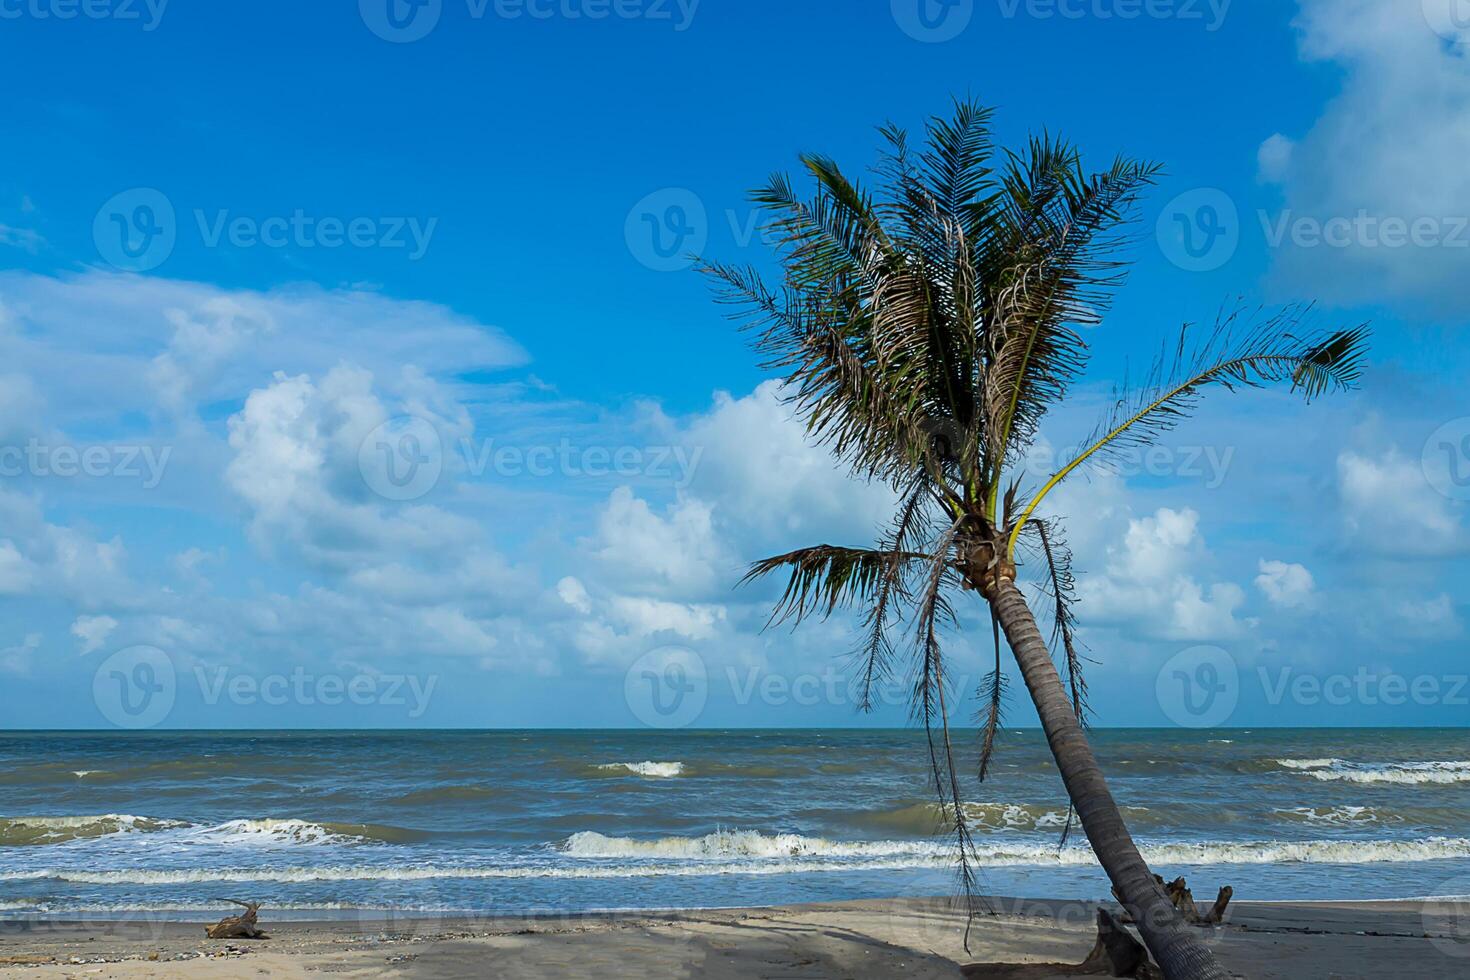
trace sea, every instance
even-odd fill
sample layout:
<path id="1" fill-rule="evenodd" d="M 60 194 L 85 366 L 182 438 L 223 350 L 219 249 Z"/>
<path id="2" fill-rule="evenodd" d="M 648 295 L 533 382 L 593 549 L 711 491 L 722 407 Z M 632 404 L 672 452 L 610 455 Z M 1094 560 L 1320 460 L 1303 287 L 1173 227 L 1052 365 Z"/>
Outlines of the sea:
<path id="1" fill-rule="evenodd" d="M 0 732 L 0 918 L 113 916 L 137 912 L 187 919 L 218 918 L 221 897 L 262 902 L 275 918 L 326 919 L 365 914 L 516 914 L 618 909 L 709 908 L 957 893 L 955 843 L 941 832 L 923 733 L 914 730 L 554 731 L 432 731 Z M 1146 859 L 1164 876 L 1186 875 L 1199 898 L 1228 883 L 1239 900 L 1352 900 L 1470 895 L 1470 730 L 1093 730 L 1095 749 Z M 1079 830 L 1065 837 L 1068 802 L 1040 731 L 1006 730 L 987 781 L 967 780 L 965 811 L 974 828 L 979 890 L 985 895 L 1101 899 L 1109 886 Z M 973 733 L 964 733 L 963 765 L 973 767 L 978 750 Z"/>

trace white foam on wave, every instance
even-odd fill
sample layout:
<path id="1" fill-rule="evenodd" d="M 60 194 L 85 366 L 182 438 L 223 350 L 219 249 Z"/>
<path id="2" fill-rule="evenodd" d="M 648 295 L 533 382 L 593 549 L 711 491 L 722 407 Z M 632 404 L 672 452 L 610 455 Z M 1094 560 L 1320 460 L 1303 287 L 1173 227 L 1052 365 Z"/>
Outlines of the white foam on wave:
<path id="1" fill-rule="evenodd" d="M 388 826 L 326 823 L 294 818 L 234 819 L 215 825 L 198 824 L 182 819 L 149 817 L 126 814 L 0 818 L 0 845 L 47 845 L 114 837 L 121 834 L 147 834 L 150 845 L 161 835 L 178 845 L 333 845 L 414 840 L 419 833 Z"/>
<path id="2" fill-rule="evenodd" d="M 684 773 L 684 765 L 680 762 L 659 762 L 645 761 L 634 763 L 627 762 L 602 764 L 595 767 L 601 770 L 618 771 L 625 771 L 642 776 L 656 778 L 670 778 L 679 776 Z"/>
<path id="3" fill-rule="evenodd" d="M 0 817 L 0 845 L 35 844 L 50 844 L 122 834 L 152 832 L 188 826 L 185 821 L 114 813 L 110 814 L 47 816 Z"/>
<path id="4" fill-rule="evenodd" d="M 1321 759 L 1305 760 L 1281 759 L 1276 763 L 1321 781 L 1337 781 L 1361 784 L 1374 784 L 1381 783 L 1406 785 L 1470 783 L 1470 761 L 1437 761 L 1406 763 L 1357 763 L 1336 759 Z"/>
<path id="5" fill-rule="evenodd" d="M 1314 807 L 1304 806 L 1286 809 L 1277 808 L 1273 812 L 1309 823 L 1332 826 L 1359 826 L 1365 824 L 1382 822 L 1383 820 L 1375 809 L 1369 807 L 1349 805 L 1339 805 L 1328 807 Z M 1395 821 L 1399 818 L 1388 818 Z"/>
<path id="6" fill-rule="evenodd" d="M 752 830 L 719 830 L 700 837 L 669 837 L 654 839 L 610 837 L 590 830 L 574 834 L 560 847 L 563 853 L 578 858 L 630 858 L 695 859 L 817 857 L 848 858 L 908 855 L 925 858 L 953 853 L 949 846 L 920 841 L 839 841 L 793 834 L 768 835 Z"/>
<path id="7" fill-rule="evenodd" d="M 944 845 L 897 841 L 844 842 L 790 835 L 764 835 L 751 831 L 735 831 L 699 838 L 666 838 L 655 841 L 575 835 L 577 854 L 566 848 L 563 853 L 578 858 L 637 858 L 626 863 L 505 866 L 353 866 L 86 870 L 69 868 L 0 872 L 0 881 L 57 881 L 103 885 L 152 885 L 234 882 L 302 883 L 344 881 L 408 881 L 442 879 L 602 879 L 822 873 L 950 867 L 955 852 Z M 1470 857 L 1470 839 L 1437 837 L 1413 841 L 1281 841 L 1145 845 L 1141 850 L 1146 860 L 1155 865 L 1226 865 L 1291 863 L 1334 864 L 1405 863 Z M 976 848 L 975 857 L 981 866 L 1087 866 L 1096 862 L 1086 846 L 1040 846 Z"/>

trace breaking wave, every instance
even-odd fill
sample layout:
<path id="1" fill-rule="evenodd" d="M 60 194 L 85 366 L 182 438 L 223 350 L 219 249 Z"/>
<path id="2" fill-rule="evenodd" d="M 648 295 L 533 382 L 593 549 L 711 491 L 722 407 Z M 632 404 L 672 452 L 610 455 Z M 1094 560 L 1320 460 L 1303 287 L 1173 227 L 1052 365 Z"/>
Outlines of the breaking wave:
<path id="1" fill-rule="evenodd" d="M 429 835 L 416 831 L 386 825 L 319 822 L 290 818 L 238 819 L 215 825 L 201 825 L 178 819 L 144 817 L 126 814 L 107 814 L 91 816 L 0 817 L 0 846 L 50 845 L 122 834 L 145 834 L 172 833 L 180 842 L 195 843 L 243 844 L 259 843 L 293 844 L 406 843 L 426 839 Z"/>
<path id="2" fill-rule="evenodd" d="M 1322 781 L 1338 781 L 1362 784 L 1390 784 L 1413 785 L 1470 783 L 1470 761 L 1441 761 L 1373 764 L 1349 762 L 1339 759 L 1280 759 L 1275 762 L 1282 767 Z"/>
<path id="3" fill-rule="evenodd" d="M 685 770 L 684 764 L 680 762 L 659 762 L 645 761 L 634 763 L 630 762 L 612 763 L 597 765 L 595 769 L 606 772 L 624 772 L 652 778 L 670 778 L 679 776 L 684 774 Z"/>
<path id="4" fill-rule="evenodd" d="M 342 865 L 311 867 L 149 869 L 134 868 L 114 870 L 52 869 L 0 872 L 0 881 L 55 881 L 104 885 L 155 885 L 218 882 L 257 882 L 408 881 L 442 879 L 516 878 L 585 879 L 783 874 L 949 867 L 954 851 L 946 845 L 910 841 L 837 841 L 791 834 L 766 835 L 755 831 L 719 831 L 702 837 L 670 837 L 646 840 L 581 832 L 566 840 L 558 850 L 576 863 L 497 866 L 384 866 Z M 1385 862 L 1415 862 L 1470 857 L 1470 839 L 1438 837 L 1414 841 L 1281 841 L 1144 845 L 1143 857 L 1154 865 L 1327 864 L 1363 864 Z M 1087 846 L 1038 846 L 976 847 L 976 857 L 982 866 L 1077 866 L 1096 862 Z"/>

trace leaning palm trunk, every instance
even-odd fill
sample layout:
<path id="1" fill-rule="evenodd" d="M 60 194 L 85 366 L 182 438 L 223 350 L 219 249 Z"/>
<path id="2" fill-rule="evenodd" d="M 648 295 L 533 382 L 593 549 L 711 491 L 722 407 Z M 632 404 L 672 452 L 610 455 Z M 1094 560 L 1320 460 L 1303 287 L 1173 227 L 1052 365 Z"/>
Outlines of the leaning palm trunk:
<path id="1" fill-rule="evenodd" d="M 1070 145 L 1042 136 L 994 168 L 988 109 L 960 102 L 952 119 L 932 119 L 921 150 L 897 126 L 884 127 L 877 196 L 847 178 L 829 157 L 802 157 L 818 188 L 813 200 L 801 200 L 785 175 L 776 175 L 754 198 L 774 215 L 784 280 L 774 289 L 755 271 L 709 261 L 704 267 L 757 335 L 756 346 L 787 381 L 782 393 L 812 434 L 863 479 L 889 484 L 900 504 L 875 548 L 816 545 L 756 562 L 747 579 L 782 571 L 790 575 L 772 620 L 827 616 L 842 606 L 862 609 L 864 705 L 873 682 L 900 667 L 896 633 L 909 630 L 915 716 L 926 726 L 932 774 L 957 840 L 962 881 L 973 898 L 973 852 L 950 722 L 945 634 L 959 626 L 950 598 L 971 589 L 985 597 L 1017 660 L 1077 814 L 1096 854 L 1169 980 L 1213 980 L 1227 976 L 1159 889 L 1126 829 L 1083 733 L 1087 697 L 1077 649 L 1069 553 L 1042 505 L 1053 490 L 1084 467 L 1149 445 L 1185 417 L 1207 389 L 1286 384 L 1309 399 L 1356 384 L 1367 328 L 1323 332 L 1304 328 L 1305 309 L 1289 308 L 1251 324 L 1240 310 L 1227 311 L 1204 337 L 1187 330 L 1162 353 L 1139 390 L 1123 390 L 1079 452 L 1035 486 L 1025 467 L 1048 410 L 1063 402 L 1088 360 L 1084 328 L 1097 327 L 1122 270 L 1113 255 L 1139 192 L 1151 185 L 1158 168 L 1120 158 L 1106 171 L 1088 174 Z M 1067 689 L 1016 583 L 1017 556 L 1034 542 L 1055 608 L 1057 657 L 1066 659 Z M 979 692 L 984 723 L 977 776 L 986 781 L 1006 691 L 997 636 L 995 669 Z"/>
<path id="2" fill-rule="evenodd" d="M 1165 895 L 1135 845 L 1097 763 L 1035 619 L 1022 593 L 1010 579 L 1002 577 L 992 591 L 991 603 L 1032 698 L 1069 797 L 1096 856 L 1138 926 L 1151 953 L 1168 979 L 1225 980 L 1229 977 Z"/>

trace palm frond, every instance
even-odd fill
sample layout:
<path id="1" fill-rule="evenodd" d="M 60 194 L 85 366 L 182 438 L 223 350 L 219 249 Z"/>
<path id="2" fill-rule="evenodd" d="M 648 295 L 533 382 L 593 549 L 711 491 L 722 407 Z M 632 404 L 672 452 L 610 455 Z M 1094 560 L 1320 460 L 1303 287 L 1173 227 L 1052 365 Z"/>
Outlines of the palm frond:
<path id="1" fill-rule="evenodd" d="M 1036 507 L 1061 481 L 1092 458 L 1104 459 L 1151 444 L 1161 435 L 1173 430 L 1197 405 L 1205 390 L 1212 385 L 1231 390 L 1288 381 L 1309 400 L 1332 390 L 1347 390 L 1357 383 L 1369 333 L 1366 325 L 1330 333 L 1300 331 L 1309 307 L 1287 307 L 1242 330 L 1236 329 L 1244 317 L 1239 308 L 1221 317 L 1207 340 L 1191 351 L 1187 326 L 1172 352 L 1167 350 L 1156 360 L 1142 388 L 1115 394 L 1113 407 L 1075 457 L 1050 478 L 1023 513 L 1010 534 L 1011 550 Z"/>
<path id="2" fill-rule="evenodd" d="M 918 562 L 932 562 L 931 556 L 923 553 L 892 552 L 819 545 L 755 562 L 740 581 L 742 585 L 781 570 L 790 569 L 790 577 L 783 593 L 774 608 L 768 626 L 791 620 L 798 623 L 812 615 L 829 616 L 840 606 L 869 601 L 875 597 L 886 577 L 893 574 L 895 566 Z"/>
<path id="3" fill-rule="evenodd" d="M 1075 609 L 1076 593 L 1071 551 L 1047 521 L 1033 519 L 1047 566 L 1049 587 L 1046 591 L 1053 604 L 1053 633 L 1052 644 L 1054 651 L 1060 645 L 1065 661 L 1069 690 L 1075 714 L 1080 724 L 1086 729 L 1089 709 L 1087 697 L 1088 689 L 1082 667 L 1082 658 L 1075 639 L 1076 627 Z"/>
<path id="4" fill-rule="evenodd" d="M 1006 677 L 1001 668 L 1001 652 L 999 621 L 992 612 L 991 620 L 994 655 L 994 666 L 980 687 L 978 694 L 982 702 L 982 743 L 978 769 L 979 778 L 982 783 L 986 779 L 993 756 L 998 733 L 1003 721 L 1004 705 L 1007 683 Z"/>

